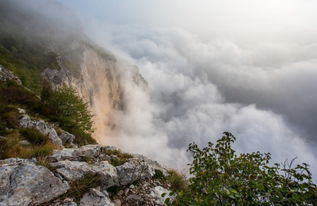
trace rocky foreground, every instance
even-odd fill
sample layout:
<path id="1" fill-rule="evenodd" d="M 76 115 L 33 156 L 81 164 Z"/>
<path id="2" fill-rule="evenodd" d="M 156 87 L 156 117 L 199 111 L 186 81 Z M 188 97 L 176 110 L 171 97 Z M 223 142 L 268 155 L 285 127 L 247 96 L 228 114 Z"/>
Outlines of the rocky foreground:
<path id="1" fill-rule="evenodd" d="M 74 205 L 89 206 L 133 205 L 164 205 L 163 193 L 169 193 L 168 184 L 162 182 L 158 179 L 154 178 L 157 173 L 166 174 L 167 171 L 157 163 L 140 155 L 128 155 L 113 147 L 97 145 L 87 145 L 79 148 L 67 148 L 56 151 L 44 161 L 37 161 L 34 159 L 29 159 L 11 158 L 0 161 L 0 206 L 22 205 L 76 206 Z M 89 181 L 93 181 L 95 177 L 99 178 L 94 188 L 90 188 L 77 200 L 76 195 L 72 197 L 72 190 L 77 190 L 76 185 L 85 184 L 89 184 Z"/>

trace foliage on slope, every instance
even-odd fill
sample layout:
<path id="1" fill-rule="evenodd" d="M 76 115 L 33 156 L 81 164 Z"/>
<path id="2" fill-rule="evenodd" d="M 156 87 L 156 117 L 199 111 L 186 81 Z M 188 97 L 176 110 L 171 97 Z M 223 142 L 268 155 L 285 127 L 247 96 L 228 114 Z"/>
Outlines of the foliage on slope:
<path id="1" fill-rule="evenodd" d="M 0 64 L 4 66 L 15 73 L 21 80 L 24 85 L 38 94 L 41 90 L 42 84 L 41 73 L 44 69 L 48 67 L 54 69 L 59 69 L 59 66 L 57 62 L 57 54 L 53 52 L 49 52 L 46 48 L 45 44 L 40 42 L 36 42 L 33 40 L 28 40 L 18 35 L 14 36 L 10 35 L 0 35 Z"/>
<path id="2" fill-rule="evenodd" d="M 29 90 L 22 86 L 18 85 L 14 82 L 10 81 L 0 82 L 0 137 L 1 146 L 0 151 L 0 158 L 19 157 L 26 158 L 47 156 L 56 148 L 47 137 L 42 135 L 35 129 L 25 129 L 20 127 L 19 122 L 19 115 L 18 108 L 24 108 L 34 117 L 48 120 L 48 121 L 57 123 L 62 128 L 74 133 L 76 137 L 75 141 L 80 145 L 95 143 L 95 141 L 91 136 L 92 129 L 91 120 L 91 116 L 87 108 L 87 106 L 79 96 L 75 93 L 73 89 L 67 88 L 61 88 L 60 90 L 54 91 L 50 94 L 49 100 L 42 100 Z M 68 108 L 63 108 L 66 104 Z"/>
<path id="3" fill-rule="evenodd" d="M 43 90 L 41 94 L 41 99 L 45 109 L 46 110 L 42 112 L 52 120 L 50 121 L 58 122 L 60 126 L 64 129 L 68 131 L 76 136 L 75 141 L 76 144 L 81 145 L 96 143 L 91 136 L 93 131 L 92 124 L 92 116 L 88 109 L 88 105 L 81 99 L 73 88 L 69 87 L 65 87 L 59 88 L 54 91 L 46 86 Z"/>
<path id="4" fill-rule="evenodd" d="M 190 144 L 188 150 L 193 154 L 193 160 L 190 166 L 190 173 L 193 177 L 189 179 L 189 183 L 185 189 L 175 193 L 176 199 L 168 203 L 171 205 L 314 205 L 317 201 L 317 187 L 312 181 L 312 177 L 307 164 L 303 163 L 292 168 L 292 165 L 270 164 L 271 156 L 269 153 L 265 154 L 258 152 L 249 153 L 237 155 L 232 148 L 232 143 L 236 140 L 232 134 L 225 132 L 223 137 L 218 140 L 216 144 L 209 143 L 207 147 L 201 149 L 195 144 Z"/>

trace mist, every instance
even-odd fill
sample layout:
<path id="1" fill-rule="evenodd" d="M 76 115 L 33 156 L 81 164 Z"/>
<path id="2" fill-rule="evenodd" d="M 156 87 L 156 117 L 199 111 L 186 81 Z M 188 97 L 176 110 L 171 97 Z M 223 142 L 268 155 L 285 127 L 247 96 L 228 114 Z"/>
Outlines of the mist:
<path id="1" fill-rule="evenodd" d="M 306 162 L 310 164 L 314 175 L 317 173 L 315 145 L 317 141 L 315 136 L 316 128 L 317 95 L 314 91 L 317 85 L 317 34 L 316 15 L 317 3 L 313 1 L 285 0 L 243 0 L 238 2 L 232 0 L 216 1 L 194 0 L 156 1 L 139 0 L 131 2 L 112 0 L 102 1 L 60 0 L 69 10 L 62 12 L 50 9 L 50 5 L 27 3 L 32 11 L 53 17 L 55 23 L 52 28 L 64 28 L 72 34 L 78 34 L 82 31 L 99 45 L 115 54 L 117 60 L 116 65 L 120 70 L 125 109 L 116 111 L 111 119 L 116 126 L 116 132 L 102 134 L 99 129 L 97 140 L 101 143 L 114 145 L 130 152 L 143 154 L 155 159 L 167 166 L 184 170 L 191 157 L 186 151 L 188 143 L 195 142 L 201 146 L 220 137 L 223 131 L 230 131 L 238 138 L 234 148 L 239 152 L 259 151 L 272 153 L 274 161 L 282 162 L 298 156 L 298 162 Z M 82 23 L 79 27 L 77 21 L 69 21 L 69 11 L 73 12 Z M 139 72 L 143 81 L 135 82 L 135 72 Z M 60 23 L 66 22 L 65 26 L 58 27 Z M 100 108 L 104 104 L 99 102 Z"/>
<path id="2" fill-rule="evenodd" d="M 114 41 L 120 51 L 126 51 L 130 61 L 138 66 L 140 72 L 148 83 L 148 90 L 143 98 L 138 97 L 134 94 L 135 90 L 130 88 L 131 95 L 128 101 L 132 112 L 126 114 L 123 119 L 122 129 L 124 136 L 113 137 L 112 143 L 131 151 L 140 151 L 162 161 L 170 166 L 184 167 L 185 163 L 189 161 L 188 154 L 184 153 L 188 144 L 194 141 L 203 147 L 209 141 L 215 141 L 223 131 L 232 131 L 238 139 L 235 147 L 238 152 L 250 152 L 254 151 L 271 152 L 275 161 L 282 162 L 297 156 L 299 161 L 309 162 L 314 170 L 315 154 L 314 147 L 315 141 L 313 133 L 307 135 L 311 127 L 302 122 L 297 123 L 291 119 L 295 112 L 300 113 L 296 118 L 302 118 L 314 123 L 314 116 L 309 112 L 314 111 L 316 96 L 312 95 L 316 84 L 315 78 L 314 61 L 306 61 L 300 60 L 293 62 L 288 61 L 283 50 L 289 51 L 287 45 L 281 48 L 277 46 L 269 47 L 266 52 L 265 47 L 252 48 L 252 51 L 240 47 L 232 42 L 219 40 L 204 42 L 188 32 L 181 30 L 172 31 L 168 30 L 145 32 L 139 30 L 132 32 L 133 36 L 126 35 L 120 36 L 118 32 Z M 138 98 L 134 101 L 130 101 L 133 97 Z M 294 52 L 293 56 L 301 57 Z M 274 56 L 269 53 L 275 51 Z M 269 59 L 264 62 L 263 57 Z"/>
<path id="3" fill-rule="evenodd" d="M 317 96 L 314 90 L 317 86 L 316 23 L 316 15 L 317 3 L 313 1 L 247 1 L 172 1 L 142 1 L 132 2 L 105 1 L 75 2 L 70 0 L 63 3 L 82 16 L 86 33 L 105 48 L 110 48 L 123 63 L 122 67 L 128 71 L 129 65 L 136 65 L 147 83 L 147 88 L 143 89 L 126 81 L 124 85 L 127 110 L 117 115 L 117 119 L 120 131 L 116 136 L 106 137 L 108 143 L 113 144 L 132 152 L 136 151 L 150 156 L 171 167 L 176 167 L 182 170 L 191 159 L 185 151 L 188 144 L 193 141 L 204 147 L 208 141 L 215 141 L 223 131 L 230 131 L 238 138 L 235 147 L 238 152 L 250 152 L 254 151 L 271 152 L 275 161 L 281 162 L 298 156 L 298 162 L 307 162 L 312 166 L 313 174 L 317 172 L 315 147 L 317 139 L 315 135 L 317 131 L 316 126 Z"/>

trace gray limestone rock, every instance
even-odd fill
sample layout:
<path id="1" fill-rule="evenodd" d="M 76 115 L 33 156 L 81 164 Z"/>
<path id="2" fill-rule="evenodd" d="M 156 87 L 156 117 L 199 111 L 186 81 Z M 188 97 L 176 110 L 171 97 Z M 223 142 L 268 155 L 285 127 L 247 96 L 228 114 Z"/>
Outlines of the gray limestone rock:
<path id="1" fill-rule="evenodd" d="M 155 169 L 146 162 L 143 160 L 135 159 L 131 159 L 130 161 L 125 163 L 122 165 L 116 167 L 118 172 L 119 181 L 120 185 L 127 185 L 134 182 L 138 180 L 142 180 L 147 178 L 151 178 L 155 173 Z"/>
<path id="2" fill-rule="evenodd" d="M 99 174 L 102 180 L 102 185 L 104 188 L 108 188 L 115 185 L 118 185 L 118 180 L 117 171 L 115 167 L 110 164 L 106 161 L 102 161 L 94 164 L 90 164 L 86 162 L 80 161 L 74 161 L 64 160 L 66 161 L 61 161 L 54 163 L 50 164 L 54 167 L 57 168 L 56 172 L 63 176 L 66 180 L 71 181 L 79 180 L 81 178 L 86 174 L 92 173 L 93 174 Z"/>
<path id="3" fill-rule="evenodd" d="M 63 181 L 55 176 L 51 171 L 46 168 L 42 166 L 36 165 L 34 161 L 30 160 L 15 158 L 9 158 L 11 159 L 1 160 L 0 163 L 0 205 L 13 206 L 20 206 L 35 205 L 47 202 L 65 193 L 69 188 L 68 183 Z"/>
<path id="4" fill-rule="evenodd" d="M 84 194 L 80 201 L 80 206 L 114 206 L 114 205 L 111 201 L 108 196 L 107 196 L 103 193 L 95 189 L 91 189 L 85 194 Z"/>
<path id="5" fill-rule="evenodd" d="M 62 141 L 57 134 L 56 130 L 48 123 L 43 120 L 32 120 L 29 115 L 25 114 L 23 114 L 19 121 L 20 126 L 24 128 L 33 128 L 37 130 L 44 135 L 46 135 L 49 137 L 53 144 L 54 144 L 60 147 L 60 148 L 64 148 L 63 147 Z"/>

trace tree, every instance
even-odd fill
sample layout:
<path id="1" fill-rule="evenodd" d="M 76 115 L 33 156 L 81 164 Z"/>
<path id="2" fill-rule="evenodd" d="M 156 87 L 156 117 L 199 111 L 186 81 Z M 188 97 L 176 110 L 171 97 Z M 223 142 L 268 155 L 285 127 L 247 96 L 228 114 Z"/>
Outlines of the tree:
<path id="1" fill-rule="evenodd" d="M 193 160 L 190 166 L 190 173 L 192 177 L 189 179 L 189 183 L 185 189 L 174 194 L 176 197 L 174 201 L 167 200 L 168 205 L 193 205 L 197 206 L 224 205 L 315 205 L 317 202 L 317 187 L 312 181 L 312 177 L 307 164 L 305 163 L 292 167 L 293 160 L 290 164 L 270 164 L 271 156 L 268 152 L 264 154 L 257 152 L 237 155 L 232 148 L 232 144 L 236 139 L 231 133 L 225 132 L 222 138 L 219 139 L 216 144 L 209 142 L 207 147 L 201 149 L 194 143 L 190 144 L 188 150 L 193 154 Z"/>
<path id="2" fill-rule="evenodd" d="M 74 88 L 64 86 L 53 91 L 48 95 L 42 92 L 42 97 L 45 97 L 44 101 L 50 111 L 50 118 L 59 123 L 62 128 L 72 133 L 76 136 L 75 141 L 77 144 L 82 145 L 96 142 L 90 137 L 93 131 L 92 126 L 92 115 L 89 110 L 87 104 L 83 101 Z"/>

